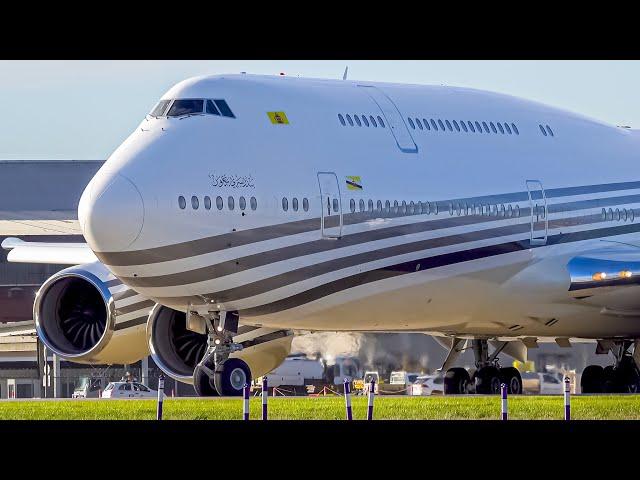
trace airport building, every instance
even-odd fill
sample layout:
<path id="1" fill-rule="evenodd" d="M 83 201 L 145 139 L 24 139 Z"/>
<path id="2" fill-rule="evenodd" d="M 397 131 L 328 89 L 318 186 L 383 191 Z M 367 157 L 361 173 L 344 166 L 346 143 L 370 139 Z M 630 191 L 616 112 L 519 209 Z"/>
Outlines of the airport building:
<path id="1" fill-rule="evenodd" d="M 155 389 L 159 371 L 149 357 L 133 365 L 81 365 L 63 361 L 45 352 L 36 335 L 32 315 L 32 306 L 36 290 L 48 277 L 67 266 L 61 265 L 7 263 L 5 250 L 0 253 L 0 398 L 17 397 L 70 397 L 74 389 L 85 379 L 101 376 L 109 380 L 119 380 L 127 370 L 146 384 Z M 36 241 L 83 242 L 77 216 L 77 205 L 84 188 L 94 174 L 102 166 L 102 161 L 0 161 L 0 242 L 9 236 Z M 359 340 L 351 353 L 369 368 L 377 368 L 384 376 L 390 369 L 402 369 L 431 372 L 440 367 L 447 353 L 433 338 L 420 334 L 356 334 Z M 595 355 L 595 344 L 574 344 L 573 348 L 562 348 L 557 345 L 540 343 L 538 348 L 529 350 L 529 359 L 534 362 L 537 370 L 575 370 L 580 373 L 587 364 L 609 364 L 611 359 L 605 355 Z M 166 393 L 184 396 L 194 394 L 192 387 L 169 379 L 166 385 Z M 460 357 L 461 363 L 471 366 L 474 360 L 470 351 Z M 304 349 L 312 355 L 314 347 L 307 342 Z M 322 344 L 317 353 L 324 354 Z M 344 334 L 336 334 L 337 341 Z"/>

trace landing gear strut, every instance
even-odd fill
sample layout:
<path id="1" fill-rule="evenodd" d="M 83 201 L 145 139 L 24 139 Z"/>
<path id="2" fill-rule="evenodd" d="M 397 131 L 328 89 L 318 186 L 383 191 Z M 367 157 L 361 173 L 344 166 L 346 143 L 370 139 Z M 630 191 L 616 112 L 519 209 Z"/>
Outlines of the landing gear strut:
<path id="1" fill-rule="evenodd" d="M 207 337 L 207 349 L 202 359 L 194 369 L 194 387 L 198 396 L 211 396 L 215 393 L 222 396 L 238 396 L 242 395 L 244 385 L 251 382 L 251 372 L 249 367 L 243 360 L 236 358 L 229 358 L 230 354 L 243 348 L 241 344 L 234 343 L 232 337 L 237 331 L 237 315 L 233 315 L 226 312 L 216 312 L 212 314 L 201 316 L 206 325 Z M 192 311 L 188 315 L 198 315 Z"/>
<path id="2" fill-rule="evenodd" d="M 461 394 L 474 392 L 480 394 L 499 394 L 501 383 L 506 383 L 509 394 L 522 394 L 522 381 L 519 371 L 512 367 L 500 368 L 497 357 L 507 343 L 500 345 L 490 356 L 488 352 L 488 343 L 486 339 L 473 339 L 472 343 L 475 359 L 476 369 L 472 376 L 464 368 L 452 368 L 447 370 L 444 381 L 445 394 Z"/>
<path id="3" fill-rule="evenodd" d="M 603 368 L 598 365 L 590 365 L 585 368 L 581 377 L 581 387 L 582 393 L 636 393 L 640 392 L 640 372 L 633 357 L 628 351 L 633 342 L 629 340 L 615 340 L 603 350 L 600 345 L 596 353 L 607 353 L 607 350 L 614 354 L 615 360 L 615 365 Z"/>

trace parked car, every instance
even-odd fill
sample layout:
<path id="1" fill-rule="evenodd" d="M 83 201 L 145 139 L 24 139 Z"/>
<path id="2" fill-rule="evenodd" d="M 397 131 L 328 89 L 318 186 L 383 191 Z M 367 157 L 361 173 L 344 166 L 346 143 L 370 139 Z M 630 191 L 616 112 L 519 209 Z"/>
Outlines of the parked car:
<path id="1" fill-rule="evenodd" d="M 526 372 L 521 374 L 523 383 L 523 392 L 544 395 L 558 394 L 563 394 L 564 388 L 562 381 L 552 374 L 539 372 Z"/>
<path id="2" fill-rule="evenodd" d="M 110 382 L 103 392 L 101 398 L 117 398 L 121 399 L 138 398 L 157 398 L 158 392 L 149 388 L 141 383 L 133 382 Z"/>
<path id="3" fill-rule="evenodd" d="M 437 395 L 444 394 L 444 377 L 441 375 L 424 375 L 418 377 L 411 387 L 409 394 L 418 396 Z"/>
<path id="4" fill-rule="evenodd" d="M 98 398 L 102 389 L 103 384 L 101 378 L 82 377 L 78 386 L 74 390 L 72 394 L 72 398 Z"/>

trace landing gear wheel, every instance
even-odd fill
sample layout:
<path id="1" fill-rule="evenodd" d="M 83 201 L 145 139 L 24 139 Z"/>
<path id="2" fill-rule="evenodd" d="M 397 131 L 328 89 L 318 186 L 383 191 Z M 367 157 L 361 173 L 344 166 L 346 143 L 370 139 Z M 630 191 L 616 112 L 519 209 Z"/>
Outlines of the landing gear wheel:
<path id="1" fill-rule="evenodd" d="M 620 393 L 640 393 L 640 375 L 632 357 L 627 357 L 620 365 L 616 370 L 617 375 L 616 375 Z"/>
<path id="2" fill-rule="evenodd" d="M 235 358 L 230 358 L 216 365 L 214 379 L 215 388 L 219 395 L 224 396 L 241 396 L 243 393 L 243 386 L 251 382 L 251 372 L 249 367 L 243 360 Z"/>
<path id="3" fill-rule="evenodd" d="M 508 394 L 515 394 L 517 395 L 522 394 L 522 381 L 520 373 L 515 367 L 506 367 L 500 369 L 500 375 L 502 382 L 506 384 L 507 388 Z"/>
<path id="4" fill-rule="evenodd" d="M 196 365 L 194 372 L 194 389 L 197 395 L 201 397 L 206 397 L 219 396 L 210 378 L 202 369 L 200 365 Z"/>
<path id="5" fill-rule="evenodd" d="M 487 366 L 477 370 L 474 376 L 476 391 L 477 394 L 500 394 L 500 386 L 501 382 L 499 370 L 495 367 L 491 366 Z"/>
<path id="6" fill-rule="evenodd" d="M 603 389 L 604 370 L 601 366 L 595 365 L 588 365 L 583 371 L 581 378 L 581 389 L 582 393 L 602 393 Z"/>
<path id="7" fill-rule="evenodd" d="M 618 377 L 616 369 L 612 366 L 606 366 L 603 370 L 602 388 L 602 392 L 607 393 L 617 393 L 619 390 Z"/>
<path id="8" fill-rule="evenodd" d="M 470 377 L 467 371 L 463 368 L 451 368 L 446 372 L 444 380 L 444 395 L 454 395 L 467 393 L 467 388 L 470 381 Z"/>

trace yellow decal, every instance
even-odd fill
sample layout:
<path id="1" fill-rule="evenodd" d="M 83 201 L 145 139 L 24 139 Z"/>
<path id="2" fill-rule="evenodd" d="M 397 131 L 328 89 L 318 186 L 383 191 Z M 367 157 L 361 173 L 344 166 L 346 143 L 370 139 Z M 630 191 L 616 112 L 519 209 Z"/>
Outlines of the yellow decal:
<path id="1" fill-rule="evenodd" d="M 363 188 L 361 178 L 360 176 L 347 176 L 346 179 L 347 189 L 350 190 L 362 190 Z"/>
<path id="2" fill-rule="evenodd" d="M 282 112 L 267 112 L 268 116 L 271 121 L 272 124 L 289 124 L 289 122 L 285 113 L 286 112 L 280 111 Z"/>

